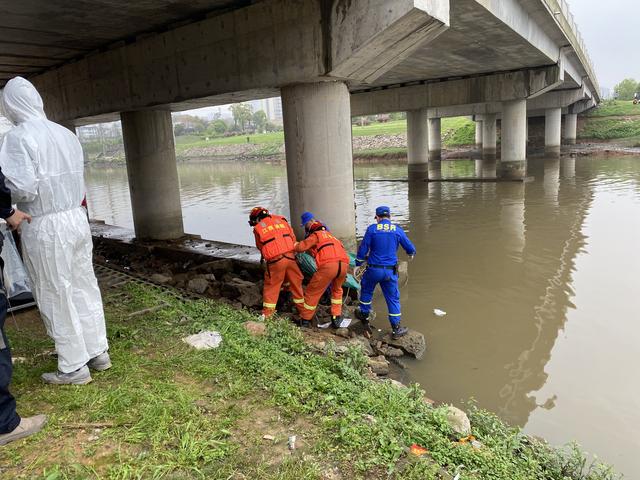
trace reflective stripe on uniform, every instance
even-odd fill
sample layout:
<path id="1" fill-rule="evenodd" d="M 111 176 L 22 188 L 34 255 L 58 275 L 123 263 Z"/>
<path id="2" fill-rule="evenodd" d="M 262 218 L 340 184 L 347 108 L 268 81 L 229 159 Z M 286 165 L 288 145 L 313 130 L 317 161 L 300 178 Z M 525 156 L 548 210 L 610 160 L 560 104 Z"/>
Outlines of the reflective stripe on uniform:
<path id="1" fill-rule="evenodd" d="M 304 299 L 303 298 L 299 298 L 299 299 L 294 298 L 293 301 L 296 304 L 300 304 L 304 303 Z"/>
<path id="2" fill-rule="evenodd" d="M 336 304 L 341 305 L 343 303 L 342 299 L 331 299 L 331 303 L 334 304 Z"/>
<path id="3" fill-rule="evenodd" d="M 397 317 L 401 316 L 401 313 L 394 314 L 390 313 L 387 315 Z"/>
<path id="4" fill-rule="evenodd" d="M 286 287 L 290 286 L 290 282 L 285 282 L 281 285 Z"/>
<path id="5" fill-rule="evenodd" d="M 276 308 L 276 304 L 267 303 L 263 303 L 263 307 L 265 308 L 274 309 Z"/>
<path id="6" fill-rule="evenodd" d="M 371 300 L 370 302 L 365 302 L 361 300 L 358 302 L 363 305 L 370 305 L 372 304 Z"/>
<path id="7" fill-rule="evenodd" d="M 316 308 L 316 306 L 311 306 L 305 303 L 304 304 L 304 308 L 308 310 L 315 310 Z"/>

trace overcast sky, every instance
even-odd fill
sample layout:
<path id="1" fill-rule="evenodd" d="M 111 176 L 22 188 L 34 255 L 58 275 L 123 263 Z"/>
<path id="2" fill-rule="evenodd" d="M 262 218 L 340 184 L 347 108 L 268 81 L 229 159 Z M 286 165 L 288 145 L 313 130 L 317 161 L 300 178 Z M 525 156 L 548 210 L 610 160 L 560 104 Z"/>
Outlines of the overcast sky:
<path id="1" fill-rule="evenodd" d="M 596 74 L 602 87 L 612 88 L 622 79 L 630 77 L 640 81 L 640 0 L 568 0 L 569 5 L 585 41 L 596 70 Z"/>

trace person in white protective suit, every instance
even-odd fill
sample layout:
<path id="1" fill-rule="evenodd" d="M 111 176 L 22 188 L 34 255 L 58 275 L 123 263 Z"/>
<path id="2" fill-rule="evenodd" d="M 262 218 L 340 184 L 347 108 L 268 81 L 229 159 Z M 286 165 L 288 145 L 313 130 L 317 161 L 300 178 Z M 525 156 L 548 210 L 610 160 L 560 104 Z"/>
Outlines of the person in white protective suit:
<path id="1" fill-rule="evenodd" d="M 44 112 L 41 97 L 31 82 L 17 76 L 7 83 L 2 93 L 2 105 L 5 116 L 16 126 L 5 135 L 0 151 L 0 164 L 13 198 L 19 208 L 33 217 L 32 223 L 22 226 L 22 241 L 24 261 L 36 300 L 48 333 L 54 339 L 58 358 L 58 372 L 42 374 L 45 383 L 60 384 L 85 384 L 92 381 L 89 368 L 100 371 L 111 367 L 108 349 L 102 300 L 92 265 L 92 239 L 85 211 L 81 206 L 85 192 L 83 171 L 84 163 L 82 148 L 76 136 L 66 128 L 48 120 Z"/>

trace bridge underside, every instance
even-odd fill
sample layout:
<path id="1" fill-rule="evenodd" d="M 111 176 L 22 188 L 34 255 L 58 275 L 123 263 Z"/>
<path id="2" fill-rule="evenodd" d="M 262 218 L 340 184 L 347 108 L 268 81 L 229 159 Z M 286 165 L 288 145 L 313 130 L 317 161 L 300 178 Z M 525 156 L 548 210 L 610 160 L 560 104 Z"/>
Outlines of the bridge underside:
<path id="1" fill-rule="evenodd" d="M 477 115 L 487 155 L 495 155 L 495 120 L 502 117 L 502 175 L 517 178 L 525 177 L 526 111 L 543 113 L 549 122 L 548 136 L 550 151 L 558 150 L 561 115 L 571 124 L 577 113 L 599 101 L 597 79 L 563 0 L 326 0 L 142 0 L 134 2 L 119 0 L 25 0 L 0 7 L 0 86 L 16 74 L 30 78 L 43 96 L 48 117 L 69 126 L 123 119 L 130 182 L 139 187 L 131 194 L 137 233 L 144 237 L 177 236 L 182 233 L 177 179 L 170 128 L 170 112 L 271 96 L 282 95 L 288 172 L 292 216 L 312 208 L 340 237 L 354 238 L 352 178 L 343 173 L 351 171 L 350 116 L 409 110 L 410 164 L 421 179 L 428 176 L 429 152 L 434 166 L 439 158 L 440 117 L 452 115 Z M 146 213 L 149 205 L 167 206 L 152 218 Z M 335 208 L 328 198 L 338 199 L 342 208 Z M 146 175 L 156 180 L 141 180 Z"/>

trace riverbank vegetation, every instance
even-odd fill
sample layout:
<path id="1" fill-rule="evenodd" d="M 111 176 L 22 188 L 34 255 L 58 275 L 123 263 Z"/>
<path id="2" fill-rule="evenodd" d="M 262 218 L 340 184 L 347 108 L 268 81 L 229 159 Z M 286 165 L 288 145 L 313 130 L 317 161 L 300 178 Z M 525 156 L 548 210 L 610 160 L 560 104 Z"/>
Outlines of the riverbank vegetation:
<path id="1" fill-rule="evenodd" d="M 52 347 L 36 315 L 21 314 L 19 328 L 7 325 L 17 361 L 13 388 L 22 414 L 48 413 L 50 422 L 40 434 L 0 449 L 0 476 L 6 478 L 80 479 L 97 478 L 122 479 L 146 478 L 269 479 L 437 479 L 484 480 L 489 479 L 608 480 L 616 477 L 607 467 L 591 464 L 576 447 L 554 449 L 507 426 L 491 414 L 471 406 L 469 410 L 474 439 L 456 437 L 446 419 L 446 408 L 430 406 L 418 386 L 402 387 L 387 381 L 373 381 L 364 374 L 366 362 L 361 352 L 355 348 L 340 356 L 312 354 L 298 329 L 283 320 L 268 321 L 264 335 L 252 336 L 243 324 L 256 316 L 214 301 L 186 301 L 151 287 L 129 285 L 104 295 L 113 369 L 94 375 L 94 383 L 83 387 L 44 386 L 38 378 L 41 373 L 55 368 L 55 359 L 47 353 Z M 216 330 L 223 335 L 222 345 L 215 350 L 197 351 L 180 341 L 183 336 L 203 330 Z M 286 440 L 295 434 L 297 448 L 289 450 Z"/>

